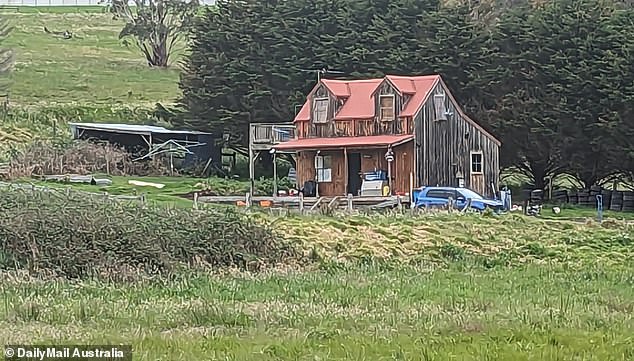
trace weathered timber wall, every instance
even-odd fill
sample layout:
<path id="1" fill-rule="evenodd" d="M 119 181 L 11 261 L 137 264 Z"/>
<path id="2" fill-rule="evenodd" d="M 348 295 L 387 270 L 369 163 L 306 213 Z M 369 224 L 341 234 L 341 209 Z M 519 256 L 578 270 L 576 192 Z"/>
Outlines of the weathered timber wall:
<path id="1" fill-rule="evenodd" d="M 485 133 L 479 126 L 475 125 L 459 113 L 457 105 L 441 81 L 426 102 L 415 120 L 415 128 L 417 155 L 416 180 L 417 186 L 433 185 L 450 186 L 458 186 L 459 182 L 455 175 L 460 171 L 464 176 L 466 186 L 486 195 L 491 195 L 492 191 L 490 185 L 492 181 L 497 188 L 499 180 L 499 145 Z M 444 92 L 446 108 L 453 114 L 447 115 L 446 120 L 439 120 L 434 101 L 434 94 L 439 94 Z M 471 152 L 482 152 L 483 158 L 483 170 L 482 175 L 471 174 Z"/>

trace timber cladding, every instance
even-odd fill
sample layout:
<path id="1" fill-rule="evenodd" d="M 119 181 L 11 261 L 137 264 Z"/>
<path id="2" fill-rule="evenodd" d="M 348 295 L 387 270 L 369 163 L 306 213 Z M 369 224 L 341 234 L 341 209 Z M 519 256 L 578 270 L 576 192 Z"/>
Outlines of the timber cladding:
<path id="1" fill-rule="evenodd" d="M 438 113 L 434 97 L 429 97 L 416 117 L 415 121 L 416 127 L 415 131 L 417 152 L 417 184 L 424 185 L 460 186 L 457 175 L 461 173 L 464 177 L 464 185 L 480 193 L 490 195 L 492 192 L 490 184 L 498 185 L 499 179 L 499 143 L 471 121 L 462 112 L 441 81 L 433 91 L 433 94 L 446 94 L 446 120 L 438 120 Z M 477 159 L 481 153 L 480 172 L 475 172 L 473 168 L 477 168 L 479 164 L 473 164 Z"/>
<path id="2" fill-rule="evenodd" d="M 388 166 L 385 157 L 386 149 L 356 149 L 352 148 L 344 150 L 321 150 L 319 156 L 329 157 L 328 166 L 331 181 L 319 181 L 319 195 L 344 195 L 348 193 L 348 170 L 346 166 L 346 152 L 348 157 L 354 153 L 358 153 L 361 161 L 360 168 L 360 174 L 353 175 L 361 178 L 363 173 L 379 170 L 386 170 Z M 399 193 L 409 193 L 409 177 L 413 170 L 414 143 L 410 142 L 394 147 L 394 160 L 392 164 L 392 191 Z M 307 180 L 316 180 L 315 159 L 317 151 L 298 151 L 297 162 L 297 177 L 300 188 Z"/>

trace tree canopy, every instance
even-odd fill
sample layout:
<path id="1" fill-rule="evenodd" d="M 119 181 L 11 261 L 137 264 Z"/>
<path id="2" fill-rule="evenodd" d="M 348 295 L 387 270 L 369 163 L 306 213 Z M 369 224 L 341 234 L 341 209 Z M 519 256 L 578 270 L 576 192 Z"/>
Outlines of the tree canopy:
<path id="1" fill-rule="evenodd" d="M 167 67 L 170 62 L 170 58 L 179 44 L 187 35 L 191 24 L 198 10 L 198 0 L 135 0 L 131 7 L 129 0 L 108 0 L 108 8 L 115 18 L 125 20 L 125 25 L 118 36 L 127 45 L 132 41 L 147 60 L 148 66 Z"/>

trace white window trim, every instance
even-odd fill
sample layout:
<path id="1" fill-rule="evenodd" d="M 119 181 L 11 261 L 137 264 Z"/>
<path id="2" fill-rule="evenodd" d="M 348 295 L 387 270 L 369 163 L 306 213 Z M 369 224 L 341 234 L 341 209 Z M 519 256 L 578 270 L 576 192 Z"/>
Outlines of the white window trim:
<path id="1" fill-rule="evenodd" d="M 332 182 L 332 155 L 315 155 L 315 174 L 317 183 L 328 183 Z M 326 157 L 330 157 L 330 163 L 331 163 L 329 168 L 324 168 L 324 161 Z M 322 174 L 322 177 L 320 177 L 320 170 Z"/>
<path id="2" fill-rule="evenodd" d="M 471 151 L 469 160 L 470 162 L 470 172 L 472 175 L 475 174 L 483 174 L 484 172 L 484 159 L 483 152 L 481 151 Z M 481 162 L 480 165 L 481 170 L 478 172 L 479 171 L 474 171 L 474 167 L 473 156 L 477 154 L 480 155 Z"/>
<path id="3" fill-rule="evenodd" d="M 379 95 L 379 120 L 385 122 L 387 122 L 394 121 L 396 117 L 395 104 L 395 95 L 391 94 L 382 94 L 384 95 Z M 385 119 L 381 116 L 383 116 L 383 109 L 384 109 L 381 104 L 382 97 L 383 98 L 391 98 L 392 100 L 392 114 L 391 119 Z"/>
<path id="4" fill-rule="evenodd" d="M 328 122 L 328 114 L 329 110 L 330 102 L 328 97 L 315 97 L 313 101 L 313 121 L 314 123 L 323 124 Z M 319 101 L 326 101 L 326 105 L 325 114 L 326 112 L 325 118 L 323 121 L 319 121 L 316 116 L 316 106 Z"/>

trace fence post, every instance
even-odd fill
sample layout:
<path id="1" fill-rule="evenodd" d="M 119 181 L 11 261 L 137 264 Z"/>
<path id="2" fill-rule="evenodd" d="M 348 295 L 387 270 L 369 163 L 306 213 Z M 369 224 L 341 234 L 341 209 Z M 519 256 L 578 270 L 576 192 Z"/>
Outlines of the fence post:
<path id="1" fill-rule="evenodd" d="M 299 210 L 300 214 L 303 214 L 304 212 L 304 199 L 303 192 L 299 192 Z"/>
<path id="2" fill-rule="evenodd" d="M 353 211 L 353 195 L 350 193 L 348 193 L 347 198 L 347 208 L 350 213 Z"/>
<path id="3" fill-rule="evenodd" d="M 194 209 L 198 210 L 198 192 L 195 192 L 194 195 L 193 201 L 193 205 Z"/>

